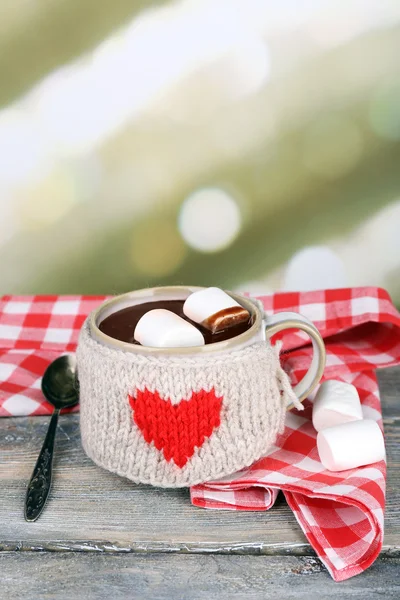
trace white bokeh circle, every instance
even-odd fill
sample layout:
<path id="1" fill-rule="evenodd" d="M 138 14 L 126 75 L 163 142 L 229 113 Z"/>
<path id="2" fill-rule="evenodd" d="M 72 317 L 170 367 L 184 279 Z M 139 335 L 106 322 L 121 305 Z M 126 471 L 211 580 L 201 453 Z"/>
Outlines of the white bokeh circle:
<path id="1" fill-rule="evenodd" d="M 224 190 L 217 188 L 202 188 L 189 195 L 183 203 L 180 211 L 178 223 L 179 230 L 183 238 L 189 246 L 198 251 L 210 253 L 219 251 L 229 246 L 237 236 L 240 230 L 242 221 L 241 213 L 237 203 L 233 197 Z"/>
<path id="2" fill-rule="evenodd" d="M 286 268 L 282 288 L 285 291 L 308 291 L 322 289 L 328 289 L 346 287 L 349 283 L 347 279 L 346 268 L 344 262 L 329 246 L 309 246 L 302 249 L 295 253 L 289 261 Z"/>

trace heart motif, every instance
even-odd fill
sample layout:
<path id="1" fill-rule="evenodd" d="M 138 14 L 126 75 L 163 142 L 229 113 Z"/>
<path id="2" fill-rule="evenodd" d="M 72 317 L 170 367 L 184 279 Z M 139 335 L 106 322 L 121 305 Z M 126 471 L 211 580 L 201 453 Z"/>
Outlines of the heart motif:
<path id="1" fill-rule="evenodd" d="M 183 468 L 187 462 L 193 455 L 196 448 L 200 448 L 204 442 L 220 424 L 220 416 L 222 404 L 222 397 L 217 397 L 214 390 L 207 392 L 203 390 L 192 393 L 190 400 L 182 399 L 178 404 L 172 404 L 169 399 L 163 400 L 157 391 L 153 393 L 146 389 L 143 391 L 137 390 L 134 396 L 129 395 L 129 402 L 133 412 L 135 422 L 147 443 L 154 442 L 155 447 L 164 454 L 165 459 L 170 462 L 171 458 L 179 468 Z"/>

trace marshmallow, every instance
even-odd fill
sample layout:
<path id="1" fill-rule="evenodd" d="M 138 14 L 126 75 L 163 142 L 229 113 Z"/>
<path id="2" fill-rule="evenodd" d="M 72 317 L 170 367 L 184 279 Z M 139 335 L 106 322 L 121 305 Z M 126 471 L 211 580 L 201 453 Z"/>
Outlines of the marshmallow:
<path id="1" fill-rule="evenodd" d="M 186 300 L 183 307 L 183 311 L 186 316 L 193 321 L 201 325 L 213 333 L 217 332 L 248 320 L 251 314 L 248 311 L 221 289 L 215 287 L 211 287 L 192 293 Z"/>
<path id="2" fill-rule="evenodd" d="M 318 433 L 317 440 L 317 446 L 321 462 L 326 469 L 336 472 L 363 466 L 383 460 L 385 460 L 385 448 L 383 435 L 377 423 L 372 420 L 359 420 L 338 425 L 323 430 Z"/>
<path id="3" fill-rule="evenodd" d="M 205 343 L 203 335 L 197 328 L 174 313 L 165 309 L 155 309 L 147 312 L 141 317 L 136 326 L 134 333 L 134 337 L 141 345 L 151 347 L 161 347 L 165 348 L 201 346 Z"/>
<path id="4" fill-rule="evenodd" d="M 314 427 L 318 432 L 332 426 L 363 419 L 362 409 L 357 389 L 353 385 L 335 380 L 327 380 L 322 383 L 315 397 L 313 405 L 312 419 Z"/>

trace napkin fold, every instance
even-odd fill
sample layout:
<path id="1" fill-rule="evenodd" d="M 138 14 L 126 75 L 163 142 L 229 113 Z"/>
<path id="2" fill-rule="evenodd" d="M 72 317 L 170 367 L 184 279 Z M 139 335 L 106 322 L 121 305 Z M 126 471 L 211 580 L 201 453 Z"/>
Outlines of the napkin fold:
<path id="1" fill-rule="evenodd" d="M 327 471 L 320 462 L 316 445 L 317 434 L 312 424 L 312 402 L 307 400 L 304 412 L 292 411 L 287 415 L 284 431 L 268 454 L 248 468 L 223 480 L 195 486 L 191 490 L 192 504 L 206 508 L 237 510 L 267 510 L 273 506 L 279 490 L 283 491 L 286 499 L 309 542 L 335 581 L 341 581 L 363 572 L 378 556 L 383 543 L 386 467 L 385 461 L 338 473 Z M 360 395 L 364 418 L 375 419 L 383 430 L 379 390 L 374 368 L 391 366 L 400 363 L 400 316 L 386 291 L 375 288 L 354 288 L 300 293 L 285 293 L 261 297 L 266 312 L 295 311 L 305 315 L 315 323 L 324 338 L 327 354 L 327 361 L 323 379 L 337 379 L 355 385 Z M 291 376 L 292 383 L 298 383 L 311 361 L 312 347 L 300 331 L 283 337 L 284 351 L 281 357 L 284 368 Z"/>
<path id="2" fill-rule="evenodd" d="M 363 572 L 377 558 L 383 543 L 386 465 L 384 461 L 369 466 L 337 473 L 325 470 L 319 460 L 316 444 L 316 434 L 311 421 L 312 402 L 307 399 L 304 412 L 292 410 L 287 416 L 285 429 L 267 455 L 248 468 L 222 480 L 196 486 L 191 489 L 191 500 L 194 505 L 206 508 L 237 510 L 267 510 L 273 506 L 279 490 L 283 491 L 286 499 L 308 540 L 335 580 L 341 581 Z M 327 362 L 323 379 L 335 378 L 354 384 L 359 392 L 365 417 L 376 420 L 382 429 L 382 416 L 375 368 L 400 364 L 400 316 L 386 291 L 378 288 L 365 287 L 295 293 L 281 293 L 259 297 L 267 314 L 282 311 L 296 311 L 311 319 L 324 337 L 327 350 Z M 3 296 L 0 300 L 0 416 L 39 415 L 50 414 L 53 408 L 43 398 L 40 388 L 41 377 L 47 365 L 59 355 L 75 350 L 81 325 L 90 311 L 104 301 L 105 296 Z M 282 363 L 295 385 L 308 369 L 312 350 L 309 339 L 300 331 L 278 336 L 283 339 Z"/>

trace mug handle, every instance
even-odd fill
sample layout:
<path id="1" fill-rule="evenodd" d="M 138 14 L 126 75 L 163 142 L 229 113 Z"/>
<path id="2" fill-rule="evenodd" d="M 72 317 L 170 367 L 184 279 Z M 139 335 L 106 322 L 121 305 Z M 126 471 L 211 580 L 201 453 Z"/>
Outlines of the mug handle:
<path id="1" fill-rule="evenodd" d="M 265 332 L 267 340 L 277 333 L 287 329 L 299 329 L 305 332 L 310 336 L 313 347 L 313 354 L 310 367 L 302 379 L 293 389 L 300 402 L 306 398 L 318 384 L 322 376 L 324 370 L 326 359 L 326 355 L 325 346 L 321 334 L 312 322 L 304 316 L 294 312 L 282 312 L 265 317 Z M 293 404 L 289 402 L 287 409 L 293 408 Z"/>

